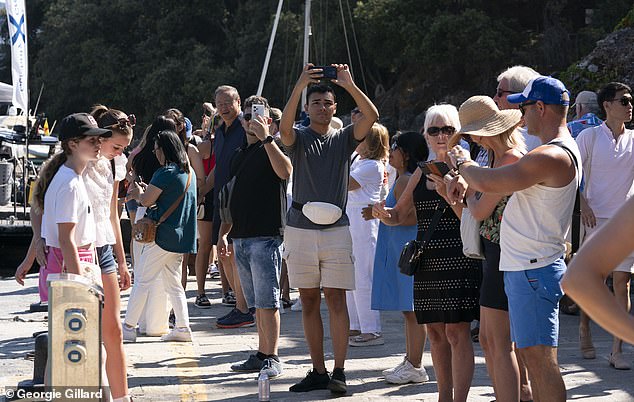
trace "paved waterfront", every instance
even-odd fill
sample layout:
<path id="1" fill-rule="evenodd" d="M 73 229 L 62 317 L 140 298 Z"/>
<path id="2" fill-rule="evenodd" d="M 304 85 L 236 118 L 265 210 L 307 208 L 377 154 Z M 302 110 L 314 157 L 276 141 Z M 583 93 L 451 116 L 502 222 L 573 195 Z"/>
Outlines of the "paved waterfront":
<path id="1" fill-rule="evenodd" d="M 208 294 L 213 305 L 212 309 L 200 310 L 193 306 L 195 279 L 190 277 L 188 294 L 192 327 L 195 338 L 193 344 L 163 343 L 156 338 L 140 337 L 136 344 L 126 344 L 131 393 L 136 401 L 204 401 L 208 400 L 257 401 L 257 382 L 255 374 L 238 374 L 230 371 L 229 364 L 245 358 L 258 347 L 255 328 L 220 330 L 214 327 L 215 318 L 224 314 L 228 308 L 220 304 L 220 287 L 218 281 L 208 281 Z M 366 348 L 350 348 L 346 368 L 349 390 L 345 400 L 357 401 L 410 400 L 434 401 L 437 397 L 430 353 L 426 351 L 423 359 L 431 378 L 429 383 L 418 385 L 390 386 L 381 379 L 381 370 L 394 366 L 400 362 L 405 347 L 401 313 L 388 313 L 381 315 L 386 345 Z M 582 360 L 578 357 L 576 324 L 578 317 L 562 316 L 562 325 L 559 357 L 570 400 L 597 401 L 634 401 L 634 371 L 619 371 L 609 368 L 607 360 L 611 337 L 594 325 L 593 330 L 597 352 L 597 360 Z M 36 275 L 29 275 L 26 288 L 19 286 L 12 278 L 0 280 L 0 382 L 0 386 L 14 387 L 17 382 L 32 377 L 33 363 L 25 359 L 26 353 L 33 349 L 32 332 L 47 329 L 46 313 L 28 313 L 28 304 L 38 301 Z M 311 401 L 332 399 L 329 391 L 317 391 L 305 394 L 290 394 L 287 388 L 302 378 L 311 367 L 301 325 L 301 313 L 288 311 L 282 315 L 282 334 L 279 353 L 285 366 L 284 376 L 271 382 L 271 399 L 275 401 Z M 476 344 L 476 369 L 470 396 L 471 401 L 490 401 L 494 399 L 480 346 Z M 327 365 L 332 368 L 331 340 L 326 336 Z M 626 345 L 625 355 L 630 361 L 634 360 L 633 347 Z M 129 291 L 123 296 L 123 309 L 127 301 Z M 321 310 L 326 317 L 325 302 Z M 325 319 L 324 326 L 328 331 L 328 323 Z"/>

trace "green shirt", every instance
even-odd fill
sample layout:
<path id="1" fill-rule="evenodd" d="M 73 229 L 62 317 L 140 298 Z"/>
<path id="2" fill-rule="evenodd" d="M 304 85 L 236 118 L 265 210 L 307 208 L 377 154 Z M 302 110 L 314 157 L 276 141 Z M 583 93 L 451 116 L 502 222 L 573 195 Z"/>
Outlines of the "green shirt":
<path id="1" fill-rule="evenodd" d="M 186 194 L 177 207 L 162 224 L 157 227 L 156 244 L 164 250 L 176 253 L 196 253 L 196 221 L 197 217 L 196 200 L 196 175 L 190 167 L 191 177 L 190 184 Z M 146 216 L 157 222 L 162 215 L 177 199 L 185 191 L 188 175 L 174 163 L 160 168 L 154 174 L 149 183 L 163 190 L 154 206 L 147 211 Z"/>

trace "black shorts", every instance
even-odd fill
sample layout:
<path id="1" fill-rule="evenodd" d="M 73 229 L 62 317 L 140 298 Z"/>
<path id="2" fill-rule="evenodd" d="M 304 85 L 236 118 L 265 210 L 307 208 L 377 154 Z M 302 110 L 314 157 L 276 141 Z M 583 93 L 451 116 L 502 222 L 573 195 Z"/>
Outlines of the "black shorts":
<path id="1" fill-rule="evenodd" d="M 206 194 L 203 204 L 202 204 L 204 208 L 204 216 L 198 220 L 211 222 L 213 219 L 214 208 L 215 204 L 214 199 L 213 188 L 211 191 Z"/>
<path id="2" fill-rule="evenodd" d="M 219 208 L 214 208 L 213 213 L 212 239 L 212 245 L 217 245 L 219 238 L 219 234 L 221 223 L 221 221 L 219 213 Z M 228 243 L 232 245 L 232 238 L 228 236 Z"/>
<path id="3" fill-rule="evenodd" d="M 481 237 L 484 249 L 484 254 L 486 259 L 483 263 L 483 271 L 482 282 L 480 290 L 480 306 L 501 310 L 508 311 L 508 300 L 504 286 L 504 272 L 499 270 L 500 254 L 500 245 Z"/>

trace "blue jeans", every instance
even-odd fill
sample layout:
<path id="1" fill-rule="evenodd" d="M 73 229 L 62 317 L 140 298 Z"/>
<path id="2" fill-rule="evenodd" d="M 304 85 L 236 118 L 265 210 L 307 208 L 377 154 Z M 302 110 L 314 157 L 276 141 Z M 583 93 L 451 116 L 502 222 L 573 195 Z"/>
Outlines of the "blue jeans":
<path id="1" fill-rule="evenodd" d="M 504 271 L 504 279 L 505 289 L 508 299 L 511 333 L 512 341 L 516 342 L 518 348 L 523 348 L 540 345 L 555 347 L 558 345 L 559 319 L 558 313 L 559 301 L 563 295 L 563 291 L 560 285 L 561 280 L 566 270 L 566 266 L 562 257 L 546 267 L 521 271 Z"/>
<path id="2" fill-rule="evenodd" d="M 277 309 L 280 305 L 280 278 L 282 263 L 281 248 L 282 240 L 281 236 L 260 237 L 233 239 L 237 268 L 245 298 L 249 308 L 264 309 Z"/>

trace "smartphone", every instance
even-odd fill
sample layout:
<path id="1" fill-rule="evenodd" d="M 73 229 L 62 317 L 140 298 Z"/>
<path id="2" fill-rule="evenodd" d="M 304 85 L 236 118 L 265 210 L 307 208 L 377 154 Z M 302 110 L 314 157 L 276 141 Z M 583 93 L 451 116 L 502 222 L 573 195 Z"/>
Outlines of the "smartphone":
<path id="1" fill-rule="evenodd" d="M 322 69 L 323 77 L 325 79 L 337 79 L 337 68 L 333 66 L 315 66 L 310 69 Z"/>
<path id="2" fill-rule="evenodd" d="M 440 177 L 444 177 L 451 170 L 447 164 L 443 162 L 428 162 L 424 163 L 420 162 L 419 165 L 424 175 L 431 174 L 436 175 Z"/>
<path id="3" fill-rule="evenodd" d="M 265 112 L 265 105 L 261 104 L 253 104 L 252 107 L 252 119 L 254 119 L 259 115 L 263 117 L 266 117 Z"/>

